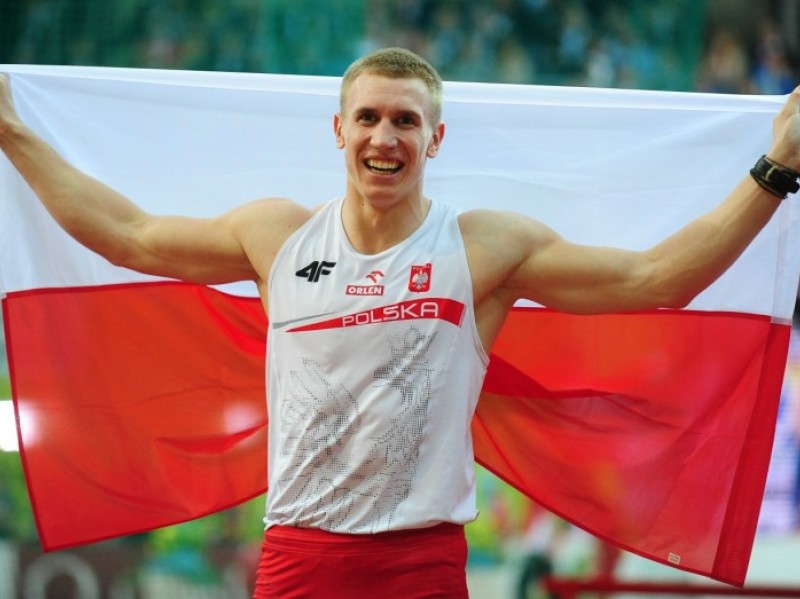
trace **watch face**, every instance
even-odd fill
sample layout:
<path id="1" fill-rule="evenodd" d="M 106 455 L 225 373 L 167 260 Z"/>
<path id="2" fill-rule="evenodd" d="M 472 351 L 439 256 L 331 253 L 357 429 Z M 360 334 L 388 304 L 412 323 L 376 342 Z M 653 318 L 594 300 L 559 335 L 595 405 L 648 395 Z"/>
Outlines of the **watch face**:
<path id="1" fill-rule="evenodd" d="M 779 188 L 794 192 L 798 190 L 798 184 L 796 180 L 797 176 L 787 168 L 765 161 L 764 167 L 766 171 L 765 178 L 769 183 L 777 185 Z"/>
<path id="2" fill-rule="evenodd" d="M 768 192 L 777 197 L 785 199 L 789 193 L 794 193 L 800 189 L 800 185 L 797 181 L 798 174 L 790 169 L 772 163 L 767 159 L 766 155 L 762 155 L 751 170 L 750 173 L 756 183 Z"/>

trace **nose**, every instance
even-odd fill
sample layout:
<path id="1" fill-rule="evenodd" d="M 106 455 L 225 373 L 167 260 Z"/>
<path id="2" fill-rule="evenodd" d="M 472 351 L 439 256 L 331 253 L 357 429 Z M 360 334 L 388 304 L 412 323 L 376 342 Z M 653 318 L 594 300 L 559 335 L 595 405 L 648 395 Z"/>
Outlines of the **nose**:
<path id="1" fill-rule="evenodd" d="M 397 143 L 397 138 L 393 123 L 388 119 L 382 119 L 373 127 L 371 141 L 373 146 L 379 148 L 394 147 Z"/>

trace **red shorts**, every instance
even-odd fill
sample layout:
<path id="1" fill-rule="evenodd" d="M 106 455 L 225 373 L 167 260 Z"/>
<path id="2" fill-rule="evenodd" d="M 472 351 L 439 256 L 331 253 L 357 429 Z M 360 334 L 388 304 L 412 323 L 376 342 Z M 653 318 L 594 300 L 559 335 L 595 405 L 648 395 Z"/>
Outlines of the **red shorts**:
<path id="1" fill-rule="evenodd" d="M 366 535 L 339 534 L 313 529 L 274 526 L 266 531 L 256 581 L 254 599 L 384 599 L 394 597 L 409 599 L 467 599 L 466 570 L 467 548 L 463 526 L 445 523 L 430 528 L 406 530 Z"/>

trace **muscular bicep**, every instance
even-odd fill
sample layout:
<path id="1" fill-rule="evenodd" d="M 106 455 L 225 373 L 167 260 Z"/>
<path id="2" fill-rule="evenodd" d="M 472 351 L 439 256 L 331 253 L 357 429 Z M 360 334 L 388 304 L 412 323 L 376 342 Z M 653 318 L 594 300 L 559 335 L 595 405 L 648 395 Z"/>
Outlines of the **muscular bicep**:
<path id="1" fill-rule="evenodd" d="M 650 284 L 649 258 L 647 254 L 614 248 L 581 245 L 572 243 L 549 231 L 528 247 L 518 267 L 511 272 L 504 286 L 512 295 L 533 300 L 546 306 L 566 312 L 581 313 L 594 313 L 639 310 L 661 305 Z"/>
<path id="2" fill-rule="evenodd" d="M 518 215 L 484 211 L 466 219 L 465 234 L 477 301 L 481 302 L 484 297 L 502 297 L 508 307 L 516 300 L 524 298 L 561 311 L 579 313 L 591 313 L 636 310 L 660 305 L 662 298 L 657 297 L 657 288 L 651 283 L 654 273 L 652 257 L 648 252 L 634 252 L 613 248 L 588 246 L 572 243 L 539 221 Z"/>
<path id="3" fill-rule="evenodd" d="M 222 283 L 255 278 L 255 274 L 240 242 L 225 218 L 202 219 L 178 216 L 159 216 L 146 219 L 133 237 L 129 253 L 123 254 L 114 262 L 145 273 L 202 283 Z"/>
<path id="4" fill-rule="evenodd" d="M 308 211 L 286 200 L 263 200 L 242 206 L 215 218 L 197 218 L 181 216 L 145 216 L 131 230 L 131 239 L 123 245 L 125 249 L 111 261 L 141 272 L 205 284 L 219 284 L 242 280 L 254 280 L 265 278 L 273 257 L 288 236 L 308 218 Z"/>

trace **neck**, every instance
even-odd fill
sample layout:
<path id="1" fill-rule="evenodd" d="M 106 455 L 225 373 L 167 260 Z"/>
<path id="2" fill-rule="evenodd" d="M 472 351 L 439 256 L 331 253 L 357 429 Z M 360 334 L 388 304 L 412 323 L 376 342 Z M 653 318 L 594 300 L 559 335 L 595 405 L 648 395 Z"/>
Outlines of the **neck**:
<path id="1" fill-rule="evenodd" d="M 360 198 L 350 196 L 345 198 L 342 213 L 342 220 L 345 232 L 351 244 L 358 252 L 366 254 L 375 254 L 397 245 L 416 231 L 423 223 L 428 213 L 431 204 L 430 200 L 422 196 L 413 201 L 405 201 L 384 207 L 374 205 Z"/>

